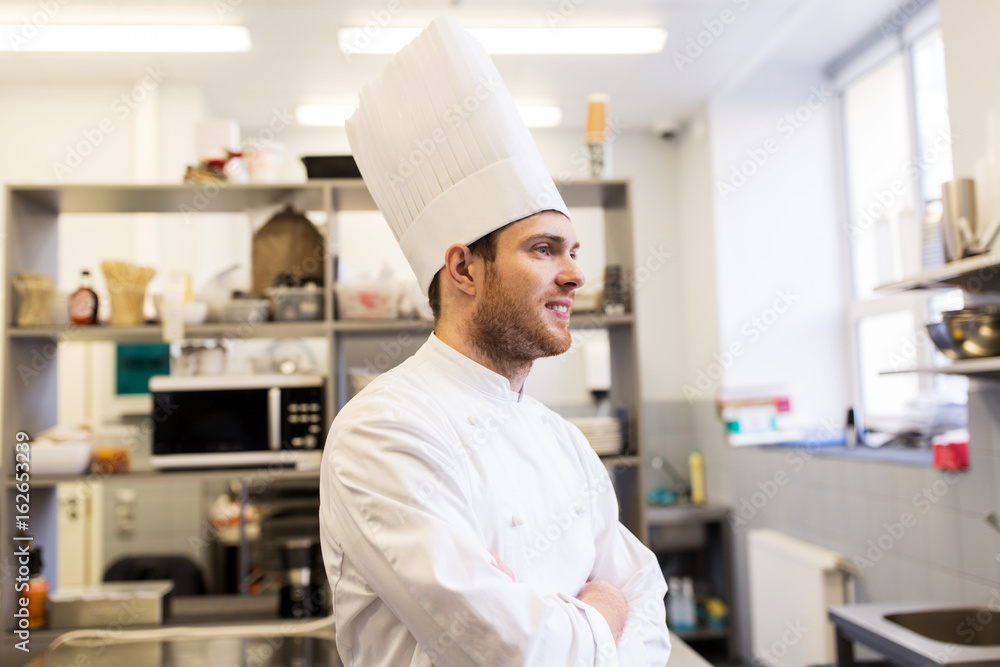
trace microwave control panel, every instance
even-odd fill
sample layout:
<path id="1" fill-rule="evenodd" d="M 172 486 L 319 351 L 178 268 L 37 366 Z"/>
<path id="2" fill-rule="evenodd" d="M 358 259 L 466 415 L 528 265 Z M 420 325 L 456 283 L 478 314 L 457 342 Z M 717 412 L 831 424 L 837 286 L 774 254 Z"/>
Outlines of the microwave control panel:
<path id="1" fill-rule="evenodd" d="M 291 387 L 282 390 L 282 412 L 283 416 L 282 433 L 282 449 L 315 449 L 322 448 L 326 438 L 325 401 L 323 387 Z"/>

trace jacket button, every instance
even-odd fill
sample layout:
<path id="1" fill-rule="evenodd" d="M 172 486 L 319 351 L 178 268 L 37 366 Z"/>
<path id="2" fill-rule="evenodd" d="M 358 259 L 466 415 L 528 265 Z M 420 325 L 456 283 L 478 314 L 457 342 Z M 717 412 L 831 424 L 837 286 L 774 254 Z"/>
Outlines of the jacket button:
<path id="1" fill-rule="evenodd" d="M 475 416 L 471 414 L 468 418 L 468 423 L 473 426 L 477 425 L 477 420 Z"/>
<path id="2" fill-rule="evenodd" d="M 523 525 L 524 521 L 520 514 L 515 512 L 512 517 L 512 522 L 513 526 L 518 527 Z"/>

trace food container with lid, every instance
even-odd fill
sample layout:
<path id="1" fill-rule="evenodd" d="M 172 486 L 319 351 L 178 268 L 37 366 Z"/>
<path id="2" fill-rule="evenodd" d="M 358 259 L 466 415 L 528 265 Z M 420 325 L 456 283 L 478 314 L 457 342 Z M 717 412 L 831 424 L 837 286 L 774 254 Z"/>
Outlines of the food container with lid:
<path id="1" fill-rule="evenodd" d="M 322 288 L 311 284 L 306 286 L 296 287 L 272 287 L 264 290 L 273 303 L 274 319 L 278 321 L 310 321 L 322 319 L 324 314 L 323 301 L 324 294 Z"/>
<path id="2" fill-rule="evenodd" d="M 351 280 L 336 283 L 335 288 L 338 317 L 343 320 L 362 319 L 397 319 L 399 314 L 400 289 L 396 281 L 380 280 Z"/>

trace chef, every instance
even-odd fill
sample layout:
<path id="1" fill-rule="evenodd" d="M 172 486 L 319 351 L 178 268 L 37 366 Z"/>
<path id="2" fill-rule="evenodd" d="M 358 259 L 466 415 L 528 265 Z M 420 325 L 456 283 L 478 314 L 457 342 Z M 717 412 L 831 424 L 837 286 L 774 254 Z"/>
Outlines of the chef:
<path id="1" fill-rule="evenodd" d="M 336 618 L 338 651 L 348 667 L 572 665 L 665 666 L 670 650 L 663 600 L 667 588 L 654 555 L 619 523 L 616 497 L 606 469 L 578 429 L 524 393 L 525 380 L 534 359 L 563 353 L 570 347 L 569 317 L 575 292 L 586 280 L 576 263 L 577 238 L 567 210 L 495 66 L 480 45 L 451 18 L 436 20 L 395 56 L 380 75 L 362 89 L 358 109 L 346 124 L 349 142 L 368 188 L 395 235 L 435 313 L 434 333 L 412 357 L 375 380 L 338 413 L 327 439 L 321 473 L 321 540 Z"/>

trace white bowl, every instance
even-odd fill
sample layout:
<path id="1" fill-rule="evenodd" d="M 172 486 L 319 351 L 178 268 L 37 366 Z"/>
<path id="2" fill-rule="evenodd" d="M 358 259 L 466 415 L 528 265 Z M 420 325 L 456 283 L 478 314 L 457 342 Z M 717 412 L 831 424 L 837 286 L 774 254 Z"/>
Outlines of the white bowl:
<path id="1" fill-rule="evenodd" d="M 208 311 L 208 303 L 203 301 L 194 301 L 183 304 L 183 317 L 185 324 L 192 325 L 205 323 Z"/>
<path id="2" fill-rule="evenodd" d="M 182 318 L 185 324 L 192 325 L 201 324 L 205 322 L 209 311 L 209 304 L 204 301 L 193 301 L 182 304 Z M 164 319 L 164 302 L 162 294 L 154 294 L 153 300 L 157 315 L 161 323 Z"/>
<path id="3" fill-rule="evenodd" d="M 90 442 L 64 442 L 52 443 L 35 441 L 30 447 L 30 472 L 34 475 L 82 475 L 89 470 L 94 445 Z"/>

